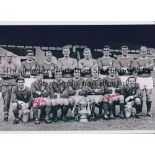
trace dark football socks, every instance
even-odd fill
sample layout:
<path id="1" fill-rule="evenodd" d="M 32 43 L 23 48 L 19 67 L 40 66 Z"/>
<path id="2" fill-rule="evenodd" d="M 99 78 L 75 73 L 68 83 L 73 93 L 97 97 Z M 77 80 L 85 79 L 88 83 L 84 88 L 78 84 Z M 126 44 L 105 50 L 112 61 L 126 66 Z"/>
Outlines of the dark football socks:
<path id="1" fill-rule="evenodd" d="M 151 105 L 152 101 L 146 101 L 147 111 L 148 112 L 150 112 L 151 108 Z"/>

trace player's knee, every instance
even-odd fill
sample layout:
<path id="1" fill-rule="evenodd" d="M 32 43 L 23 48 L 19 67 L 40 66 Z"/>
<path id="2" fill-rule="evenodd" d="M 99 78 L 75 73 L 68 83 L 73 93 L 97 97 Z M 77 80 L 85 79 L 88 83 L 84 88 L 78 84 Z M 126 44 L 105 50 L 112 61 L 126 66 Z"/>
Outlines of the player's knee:
<path id="1" fill-rule="evenodd" d="M 69 105 L 69 103 L 68 99 L 65 99 L 62 101 L 64 105 Z"/>
<path id="2" fill-rule="evenodd" d="M 141 99 L 140 98 L 136 98 L 135 101 L 135 102 L 136 105 L 140 105 L 141 103 Z"/>
<path id="3" fill-rule="evenodd" d="M 51 102 L 52 106 L 54 106 L 58 105 L 58 104 L 56 100 L 52 100 Z"/>
<path id="4" fill-rule="evenodd" d="M 120 103 L 124 103 L 124 96 L 122 95 L 119 96 L 119 101 Z"/>
<path id="5" fill-rule="evenodd" d="M 95 99 L 93 97 L 91 100 L 92 103 L 95 103 Z"/>
<path id="6" fill-rule="evenodd" d="M 12 110 L 17 110 L 17 103 L 12 103 Z"/>
<path id="7" fill-rule="evenodd" d="M 146 101 L 151 101 L 152 99 L 150 94 L 146 95 Z"/>
<path id="8" fill-rule="evenodd" d="M 68 100 L 71 105 L 75 104 L 75 100 L 74 99 L 70 97 Z"/>
<path id="9" fill-rule="evenodd" d="M 52 104 L 50 100 L 49 99 L 46 103 L 46 106 L 51 106 Z"/>
<path id="10" fill-rule="evenodd" d="M 33 108 L 34 108 L 38 107 L 38 103 L 33 103 Z"/>
<path id="11" fill-rule="evenodd" d="M 103 97 L 101 95 L 98 99 L 98 103 L 101 103 L 103 101 Z"/>

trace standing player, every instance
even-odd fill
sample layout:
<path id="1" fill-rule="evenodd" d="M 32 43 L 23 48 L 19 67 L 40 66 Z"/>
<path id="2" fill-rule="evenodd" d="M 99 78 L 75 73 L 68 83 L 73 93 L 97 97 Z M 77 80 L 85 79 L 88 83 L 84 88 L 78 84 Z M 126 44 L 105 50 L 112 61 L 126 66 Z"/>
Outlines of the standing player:
<path id="1" fill-rule="evenodd" d="M 103 97 L 102 95 L 104 94 L 104 90 L 103 79 L 102 80 L 99 76 L 99 71 L 97 67 L 93 68 L 92 67 L 91 74 L 92 72 L 92 77 L 86 80 L 86 87 L 84 87 L 83 92 L 84 93 L 86 93 L 91 100 L 92 105 L 91 112 L 91 119 L 95 120 L 95 107 L 98 107 L 99 109 L 99 117 L 102 117 L 103 101 Z"/>
<path id="2" fill-rule="evenodd" d="M 13 123 L 16 124 L 20 123 L 19 122 L 19 110 L 22 110 L 22 115 L 23 117 L 25 113 L 27 116 L 28 117 L 30 113 L 31 103 L 32 100 L 31 95 L 31 91 L 27 86 L 26 88 L 24 84 L 25 82 L 24 78 L 21 77 L 16 79 L 17 85 L 17 86 L 13 88 L 12 95 L 12 109 L 15 119 Z"/>
<path id="3" fill-rule="evenodd" d="M 64 79 L 65 78 L 71 78 L 72 76 L 73 71 L 74 69 L 77 65 L 77 60 L 73 58 L 70 57 L 70 51 L 69 47 L 65 46 L 64 45 L 63 50 L 62 52 L 64 56 L 63 58 L 59 58 L 58 61 L 58 68 L 62 69 Z"/>
<path id="4" fill-rule="evenodd" d="M 127 84 L 123 86 L 122 91 L 122 95 L 124 96 L 125 102 L 125 114 L 126 118 L 129 118 L 131 116 L 132 112 L 132 107 L 135 107 L 136 111 L 136 116 L 138 119 L 141 111 L 141 102 L 142 100 L 141 95 L 140 88 L 138 83 L 136 83 L 136 78 L 134 77 L 129 77 L 127 80 Z"/>
<path id="5" fill-rule="evenodd" d="M 37 80 L 33 82 L 31 86 L 32 96 L 33 112 L 35 120 L 35 124 L 40 124 L 40 116 L 38 112 L 39 112 L 39 110 L 44 108 L 45 106 L 46 108 L 46 115 L 45 122 L 47 123 L 51 123 L 51 122 L 48 117 L 50 112 L 51 107 L 50 100 L 48 97 L 49 95 L 48 83 L 44 81 L 43 80 L 43 75 L 42 73 L 38 73 L 37 76 Z"/>
<path id="6" fill-rule="evenodd" d="M 90 78 L 91 76 L 91 69 L 96 66 L 97 68 L 97 61 L 93 59 L 92 58 L 91 50 L 89 48 L 85 48 L 83 53 L 84 57 L 83 59 L 79 60 L 78 65 L 78 66 L 81 70 L 82 76 L 87 77 L 85 78 Z"/>
<path id="7" fill-rule="evenodd" d="M 147 57 L 148 48 L 144 46 L 141 46 L 140 51 L 141 57 L 135 61 L 137 69 L 137 83 L 139 83 L 142 95 L 143 96 L 145 90 L 146 98 L 147 114 L 147 116 L 151 116 L 151 106 L 152 100 L 151 98 L 153 86 L 153 80 L 151 75 L 151 71 L 153 71 L 154 65 L 154 63 L 152 59 Z M 142 109 L 141 110 L 142 112 Z"/>
<path id="8" fill-rule="evenodd" d="M 82 96 L 82 89 L 85 85 L 85 81 L 82 77 L 81 79 L 81 69 L 76 67 L 74 70 L 74 76 L 73 78 L 68 80 L 67 85 L 69 89 L 68 88 L 69 94 L 70 97 L 68 98 L 69 100 L 71 111 L 72 109 L 73 111 L 73 107 L 77 106 L 77 105 L 79 101 L 82 97 L 81 94 Z M 72 114 L 75 115 L 75 118 L 77 121 L 76 117 L 77 115 L 76 111 L 75 114 L 74 113 Z M 77 110 L 74 110 L 74 112 L 75 111 Z"/>
<path id="9" fill-rule="evenodd" d="M 36 75 L 37 73 L 38 71 L 39 73 L 39 65 L 35 62 L 34 57 L 34 51 L 32 50 L 27 50 L 27 56 L 26 54 L 27 60 L 25 61 L 23 61 L 21 66 L 22 68 L 22 73 L 24 77 L 30 77 L 32 75 Z"/>
<path id="10" fill-rule="evenodd" d="M 127 46 L 122 46 L 121 49 L 121 53 L 122 53 L 121 57 L 118 57 L 117 60 L 117 65 L 118 73 L 120 76 L 121 80 L 123 84 L 126 84 L 126 80 L 128 79 L 129 75 L 132 75 L 134 71 L 134 61 L 133 59 L 129 57 L 128 52 L 129 50 Z"/>
<path id="11" fill-rule="evenodd" d="M 57 111 L 60 107 L 61 111 L 62 119 L 63 121 L 67 121 L 67 117 L 66 116 L 69 108 L 68 93 L 67 83 L 66 82 L 62 80 L 62 71 L 60 70 L 56 70 L 55 73 L 55 80 L 49 84 L 49 89 L 51 102 L 52 106 L 53 114 L 53 118 L 54 122 L 57 122 Z"/>
<path id="12" fill-rule="evenodd" d="M 18 65 L 16 64 L 12 61 L 12 55 L 11 53 L 7 53 L 7 59 L 5 63 L 3 64 L 2 65 L 2 94 L 4 106 L 3 107 L 4 117 L 4 121 L 8 121 L 9 112 L 11 99 L 12 91 L 14 85 L 15 87 L 16 83 L 16 79 L 19 75 L 20 74 Z"/>
<path id="13" fill-rule="evenodd" d="M 107 100 L 107 103 L 103 104 L 105 105 L 105 109 L 104 118 L 107 119 L 108 119 L 107 110 L 108 112 L 107 108 L 108 110 L 108 104 L 109 106 L 109 118 L 112 119 L 113 119 L 115 115 L 116 117 L 116 113 L 115 108 L 118 103 L 120 106 L 120 112 L 119 116 L 122 118 L 124 118 L 124 98 L 122 94 L 121 96 L 121 92 L 122 84 L 121 80 L 116 74 L 116 68 L 114 67 L 110 67 L 109 70 L 109 75 L 103 79 L 104 83 L 104 87 L 105 86 L 108 93 L 108 94 L 105 95 L 104 98 L 105 99 Z"/>
<path id="14" fill-rule="evenodd" d="M 54 72 L 56 68 L 57 70 L 57 64 L 56 66 L 57 60 L 56 58 L 52 56 L 52 52 L 50 51 L 46 51 L 45 54 L 45 59 L 46 59 L 44 63 L 41 65 L 40 69 L 41 71 L 44 75 L 44 77 L 50 78 L 54 76 Z"/>
<path id="15" fill-rule="evenodd" d="M 99 58 L 98 59 L 98 65 L 100 72 L 103 76 L 104 78 L 107 74 L 108 75 L 109 66 L 110 67 L 111 67 L 115 65 L 116 64 L 115 61 L 116 63 L 115 59 L 110 57 L 110 47 L 108 46 L 104 46 L 103 51 L 103 55 L 104 53 L 103 57 Z"/>

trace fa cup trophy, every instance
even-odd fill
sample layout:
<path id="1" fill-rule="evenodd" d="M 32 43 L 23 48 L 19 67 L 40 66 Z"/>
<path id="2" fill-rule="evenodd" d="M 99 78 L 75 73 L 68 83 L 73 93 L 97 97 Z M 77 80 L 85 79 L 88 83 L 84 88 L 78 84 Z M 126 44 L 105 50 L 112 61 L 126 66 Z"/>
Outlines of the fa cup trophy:
<path id="1" fill-rule="evenodd" d="M 91 113 L 90 106 L 90 102 L 89 102 L 85 100 L 81 100 L 79 103 L 79 112 L 78 110 L 79 116 L 79 122 L 88 122 L 88 117 Z"/>
<path id="2" fill-rule="evenodd" d="M 28 104 L 21 101 L 18 102 L 21 104 L 22 108 L 22 119 L 23 123 L 27 123 L 29 119 L 30 111 L 28 108 Z"/>

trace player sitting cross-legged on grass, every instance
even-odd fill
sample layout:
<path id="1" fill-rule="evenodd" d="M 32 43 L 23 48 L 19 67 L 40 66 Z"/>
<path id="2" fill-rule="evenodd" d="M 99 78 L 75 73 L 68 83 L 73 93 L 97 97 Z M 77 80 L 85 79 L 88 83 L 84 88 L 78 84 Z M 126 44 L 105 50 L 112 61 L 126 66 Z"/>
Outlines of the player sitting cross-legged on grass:
<path id="1" fill-rule="evenodd" d="M 30 111 L 32 98 L 31 95 L 31 90 L 24 85 L 25 81 L 24 78 L 21 77 L 17 79 L 16 78 L 17 86 L 14 87 L 12 93 L 12 109 L 15 119 L 13 123 L 16 124 L 20 123 L 19 122 L 19 112 L 21 109 L 22 113 L 22 119 L 24 123 L 27 123 L 29 118 Z"/>
<path id="2" fill-rule="evenodd" d="M 141 46 L 140 51 L 141 57 L 136 60 L 135 63 L 137 74 L 137 83 L 139 83 L 141 91 L 142 96 L 144 95 L 144 91 L 145 92 L 147 112 L 147 116 L 151 116 L 152 114 L 151 115 L 151 110 L 152 98 L 151 98 L 153 86 L 153 80 L 151 75 L 151 71 L 153 71 L 154 65 L 153 59 L 149 58 L 148 58 L 147 54 L 148 50 L 148 48 L 144 46 Z M 142 112 L 142 106 L 141 108 L 141 114 Z M 143 101 L 142 104 L 143 106 Z"/>
<path id="3" fill-rule="evenodd" d="M 103 101 L 103 97 L 102 95 L 104 94 L 104 90 L 103 79 L 102 80 L 99 76 L 99 71 L 97 67 L 93 68 L 92 67 L 91 74 L 92 72 L 92 77 L 86 80 L 86 86 L 82 89 L 83 93 L 86 93 L 91 100 L 92 105 L 91 106 L 91 115 L 90 119 L 95 120 L 96 120 L 95 107 L 98 107 L 99 109 L 99 113 L 98 117 L 102 117 Z"/>
<path id="4" fill-rule="evenodd" d="M 109 75 L 103 79 L 104 83 L 105 88 L 106 86 L 106 90 L 107 94 L 105 95 L 104 96 L 104 101 L 106 98 L 107 102 L 106 104 L 106 100 L 104 104 L 105 108 L 104 106 L 105 111 L 104 116 L 105 119 L 110 119 L 108 118 L 113 119 L 116 115 L 116 113 L 115 106 L 118 105 L 120 106 L 120 112 L 119 116 L 122 118 L 124 118 L 124 96 L 122 95 L 121 94 L 122 83 L 120 78 L 117 75 L 117 73 L 116 68 L 113 67 L 109 68 Z M 108 115 L 108 108 L 109 110 L 109 118 Z"/>
<path id="5" fill-rule="evenodd" d="M 91 76 L 91 69 L 96 66 L 97 68 L 98 64 L 97 66 L 97 61 L 93 59 L 92 58 L 91 50 L 89 48 L 85 48 L 83 53 L 84 57 L 83 59 L 79 60 L 78 65 L 81 70 L 81 72 L 82 76 L 86 78 L 90 78 Z"/>
<path id="6" fill-rule="evenodd" d="M 38 73 L 37 76 L 37 80 L 32 83 L 31 85 L 32 97 L 33 97 L 32 101 L 33 107 L 33 113 L 35 120 L 35 124 L 40 124 L 40 116 L 41 114 L 39 116 L 39 110 L 40 112 L 41 113 L 43 108 L 47 109 L 46 110 L 46 116 L 45 121 L 46 123 L 50 123 L 51 122 L 48 118 L 50 111 L 50 99 L 48 98 L 49 94 L 48 83 L 44 81 L 43 80 L 43 75 L 42 73 Z"/>
<path id="7" fill-rule="evenodd" d="M 129 77 L 127 80 L 127 84 L 123 86 L 122 91 L 122 95 L 124 96 L 125 100 L 125 110 L 124 108 L 125 113 L 125 117 L 127 118 L 131 117 L 132 113 L 132 108 L 133 106 L 136 110 L 136 115 L 134 115 L 138 118 L 139 118 L 141 110 L 141 105 L 142 101 L 141 103 L 142 99 L 139 85 L 140 84 L 136 83 L 136 78 L 134 77 Z"/>
<path id="8" fill-rule="evenodd" d="M 55 80 L 49 84 L 49 89 L 51 102 L 53 114 L 53 121 L 56 122 L 58 121 L 57 115 L 57 111 L 60 107 L 61 111 L 62 120 L 64 121 L 67 121 L 67 117 L 66 116 L 68 112 L 69 107 L 68 94 L 68 89 L 67 84 L 66 82 L 62 80 L 62 71 L 61 69 L 57 69 L 55 72 Z"/>
<path id="9" fill-rule="evenodd" d="M 81 99 L 83 94 L 81 90 L 82 90 L 82 89 L 85 85 L 85 81 L 82 77 L 81 79 L 81 69 L 76 67 L 74 70 L 74 74 L 73 72 L 74 77 L 71 79 L 69 79 L 67 83 L 69 92 L 69 98 L 68 98 L 70 106 L 70 108 L 72 111 L 74 106 L 75 107 L 78 103 L 80 99 Z M 77 112 L 75 109 L 73 113 L 72 113 L 75 119 L 76 121 L 77 119 Z"/>

